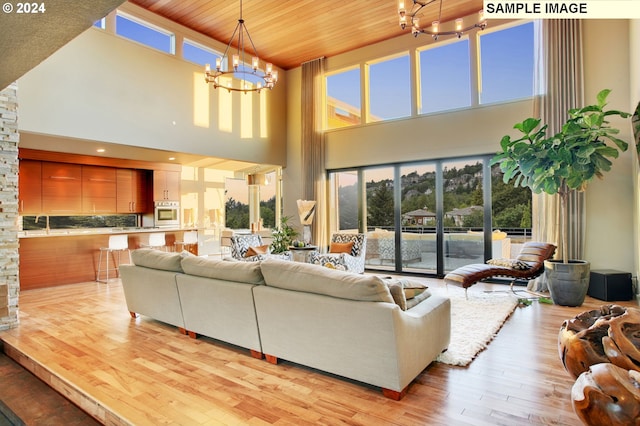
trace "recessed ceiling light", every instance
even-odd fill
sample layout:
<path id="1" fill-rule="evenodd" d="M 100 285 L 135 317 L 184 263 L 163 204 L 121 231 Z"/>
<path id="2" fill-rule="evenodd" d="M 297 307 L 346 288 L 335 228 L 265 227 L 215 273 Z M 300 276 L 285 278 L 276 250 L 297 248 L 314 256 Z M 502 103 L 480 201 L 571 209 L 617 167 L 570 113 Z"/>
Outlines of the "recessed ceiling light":
<path id="1" fill-rule="evenodd" d="M 172 161 L 176 159 L 175 157 L 169 157 L 169 160 Z"/>
<path id="2" fill-rule="evenodd" d="M 98 153 L 104 153 L 106 150 L 104 148 L 100 148 L 96 150 Z"/>

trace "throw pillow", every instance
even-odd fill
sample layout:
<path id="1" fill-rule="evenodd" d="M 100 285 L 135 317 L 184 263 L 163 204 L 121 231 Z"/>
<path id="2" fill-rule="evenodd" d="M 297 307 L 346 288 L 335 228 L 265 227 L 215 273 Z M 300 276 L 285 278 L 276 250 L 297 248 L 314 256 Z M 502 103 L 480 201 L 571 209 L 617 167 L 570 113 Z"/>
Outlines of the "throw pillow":
<path id="1" fill-rule="evenodd" d="M 527 270 L 532 266 L 525 262 L 519 260 L 511 259 L 491 259 L 487 261 L 487 264 L 498 266 L 506 267 L 517 270 Z"/>
<path id="2" fill-rule="evenodd" d="M 412 299 L 425 292 L 428 288 L 428 286 L 420 282 L 404 279 L 399 279 L 403 287 L 404 294 L 406 299 L 408 300 Z"/>
<path id="3" fill-rule="evenodd" d="M 385 280 L 390 292 L 393 299 L 395 303 L 399 306 L 401 310 L 406 311 L 407 309 L 407 302 L 404 295 L 403 286 L 399 280 L 391 280 Z"/>
<path id="4" fill-rule="evenodd" d="M 351 254 L 354 242 L 340 243 L 336 242 L 332 242 L 330 246 L 329 253 L 342 253 Z"/>
<path id="5" fill-rule="evenodd" d="M 250 257 L 255 256 L 261 254 L 268 254 L 269 252 L 269 245 L 261 245 L 263 246 L 249 247 L 244 257 Z"/>
<path id="6" fill-rule="evenodd" d="M 423 301 L 427 299 L 431 296 L 431 294 L 428 290 L 424 289 L 426 290 L 423 292 L 411 299 L 407 300 L 407 310 L 409 310 Z"/>

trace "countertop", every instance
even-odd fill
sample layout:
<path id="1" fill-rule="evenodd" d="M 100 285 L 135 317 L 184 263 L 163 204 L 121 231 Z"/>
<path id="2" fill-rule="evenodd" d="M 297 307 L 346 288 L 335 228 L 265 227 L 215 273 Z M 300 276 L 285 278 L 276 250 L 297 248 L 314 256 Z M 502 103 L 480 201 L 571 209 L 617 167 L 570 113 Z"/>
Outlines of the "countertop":
<path id="1" fill-rule="evenodd" d="M 71 236 L 94 235 L 108 235 L 117 234 L 140 233 L 165 232 L 181 232 L 193 230 L 195 228 L 183 228 L 177 227 L 173 228 L 143 227 L 119 227 L 115 228 L 89 228 L 67 229 L 38 230 L 18 231 L 18 238 L 35 238 L 52 237 Z"/>

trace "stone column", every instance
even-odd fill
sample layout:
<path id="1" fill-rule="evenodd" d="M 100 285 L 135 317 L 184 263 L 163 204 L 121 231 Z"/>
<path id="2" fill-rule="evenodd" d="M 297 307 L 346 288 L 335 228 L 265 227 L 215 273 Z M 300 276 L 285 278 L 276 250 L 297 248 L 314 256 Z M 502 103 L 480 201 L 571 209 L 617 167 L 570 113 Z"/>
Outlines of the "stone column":
<path id="1" fill-rule="evenodd" d="M 13 83 L 0 92 L 0 330 L 7 329 L 18 325 L 18 301 L 19 289 L 18 266 L 18 218 L 18 146 L 19 136 L 17 120 L 18 116 L 17 84 Z"/>

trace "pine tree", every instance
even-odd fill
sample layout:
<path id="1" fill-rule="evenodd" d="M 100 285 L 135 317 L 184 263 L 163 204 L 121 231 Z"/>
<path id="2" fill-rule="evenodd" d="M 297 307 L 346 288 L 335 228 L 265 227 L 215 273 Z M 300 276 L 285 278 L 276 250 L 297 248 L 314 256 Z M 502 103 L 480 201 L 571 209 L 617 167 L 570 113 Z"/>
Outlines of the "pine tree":
<path id="1" fill-rule="evenodd" d="M 387 181 L 382 181 L 375 189 L 367 203 L 367 211 L 368 215 L 367 219 L 369 227 L 390 227 L 394 225 L 394 205 L 393 194 L 389 186 Z"/>

